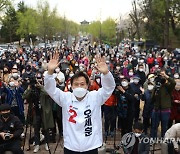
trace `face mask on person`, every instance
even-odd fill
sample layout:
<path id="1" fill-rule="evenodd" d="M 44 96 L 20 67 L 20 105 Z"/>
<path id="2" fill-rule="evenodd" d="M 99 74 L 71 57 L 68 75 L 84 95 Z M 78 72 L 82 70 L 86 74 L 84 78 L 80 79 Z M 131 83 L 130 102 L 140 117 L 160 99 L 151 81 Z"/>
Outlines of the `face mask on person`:
<path id="1" fill-rule="evenodd" d="M 179 74 L 174 74 L 174 78 L 177 79 L 179 78 Z"/>
<path id="2" fill-rule="evenodd" d="M 74 90 L 73 88 L 73 93 L 77 98 L 81 98 L 85 96 L 87 92 L 87 89 L 83 88 L 75 88 Z"/>
<path id="3" fill-rule="evenodd" d="M 144 60 L 141 60 L 138 62 L 143 63 L 144 63 Z"/>
<path id="4" fill-rule="evenodd" d="M 168 60 L 168 58 L 166 57 L 164 57 L 164 60 Z"/>
<path id="5" fill-rule="evenodd" d="M 136 137 L 140 137 L 142 135 L 139 133 L 134 133 Z"/>
<path id="6" fill-rule="evenodd" d="M 70 79 L 74 74 L 72 73 L 70 73 L 69 75 Z"/>
<path id="7" fill-rule="evenodd" d="M 133 79 L 133 82 L 136 84 L 140 83 L 139 82 L 139 80 L 137 79 Z"/>
<path id="8" fill-rule="evenodd" d="M 180 89 L 180 82 L 178 82 L 180 81 L 176 82 L 175 88 L 178 92 Z"/>
<path id="9" fill-rule="evenodd" d="M 78 67 L 78 63 L 76 63 L 75 66 Z"/>
<path id="10" fill-rule="evenodd" d="M 16 60 L 16 63 L 19 64 L 20 62 L 20 60 Z"/>
<path id="11" fill-rule="evenodd" d="M 56 73 L 59 73 L 60 71 L 59 67 L 58 69 L 57 67 L 55 70 Z"/>
<path id="12" fill-rule="evenodd" d="M 118 65 L 116 68 L 119 72 L 120 68 Z"/>
<path id="13" fill-rule="evenodd" d="M 139 71 L 141 72 L 145 71 L 141 68 L 139 68 Z"/>
<path id="14" fill-rule="evenodd" d="M 13 73 L 12 75 L 14 79 L 16 78 L 17 79 L 19 75 L 18 73 Z"/>
<path id="15" fill-rule="evenodd" d="M 121 84 L 123 87 L 127 87 L 128 86 L 128 82 L 126 81 L 122 81 Z"/>
<path id="16" fill-rule="evenodd" d="M 149 91 L 153 90 L 154 86 L 152 85 L 148 85 L 148 90 L 151 90 Z"/>
<path id="17" fill-rule="evenodd" d="M 2 117 L 5 119 L 9 118 L 10 114 L 10 112 L 6 113 L 4 113 L 3 112 Z"/>
<path id="18" fill-rule="evenodd" d="M 129 72 L 129 76 L 133 76 L 134 73 L 133 72 Z"/>
<path id="19" fill-rule="evenodd" d="M 155 65 L 155 68 L 159 68 L 159 65 Z"/>
<path id="20" fill-rule="evenodd" d="M 16 84 L 12 81 L 8 83 L 10 84 L 9 85 L 12 87 Z"/>
<path id="21" fill-rule="evenodd" d="M 133 79 L 130 79 L 130 83 L 133 83 L 134 82 Z"/>
<path id="22" fill-rule="evenodd" d="M 154 78 L 150 78 L 149 80 L 150 82 L 154 82 L 155 79 Z"/>

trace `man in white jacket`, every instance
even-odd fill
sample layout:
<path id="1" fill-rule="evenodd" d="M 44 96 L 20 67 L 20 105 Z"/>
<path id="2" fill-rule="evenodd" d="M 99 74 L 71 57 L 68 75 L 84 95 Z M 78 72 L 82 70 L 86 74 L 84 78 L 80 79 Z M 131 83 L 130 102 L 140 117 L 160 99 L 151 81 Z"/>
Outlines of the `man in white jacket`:
<path id="1" fill-rule="evenodd" d="M 101 74 L 101 79 L 102 87 L 98 91 L 94 91 L 88 92 L 89 78 L 85 73 L 81 72 L 74 75 L 71 79 L 71 85 L 73 92 L 64 92 L 57 88 L 56 87 L 56 83 L 53 76 L 54 69 L 59 65 L 58 59 L 59 57 L 57 53 L 51 59 L 48 64 L 48 72 L 46 76 L 44 81 L 45 85 L 45 89 L 55 102 L 62 107 L 63 121 L 63 126 L 64 148 L 64 154 L 84 153 L 85 154 L 98 154 L 98 149 L 102 144 L 103 140 L 102 135 L 102 124 L 101 111 L 101 107 L 110 96 L 114 90 L 115 86 L 115 82 L 113 76 L 109 71 L 107 66 L 105 62 L 105 59 L 100 57 L 96 58 L 97 65 L 97 69 Z"/>

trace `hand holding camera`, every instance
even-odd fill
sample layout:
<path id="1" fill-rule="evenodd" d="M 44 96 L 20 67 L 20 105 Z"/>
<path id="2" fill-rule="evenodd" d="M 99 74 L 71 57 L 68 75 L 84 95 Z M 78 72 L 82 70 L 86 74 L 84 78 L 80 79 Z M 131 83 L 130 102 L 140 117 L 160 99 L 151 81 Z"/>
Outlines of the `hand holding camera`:
<path id="1" fill-rule="evenodd" d="M 2 132 L 1 131 L 0 136 L 1 136 L 3 140 L 8 140 L 12 138 L 13 138 L 13 134 L 11 134 L 7 132 L 8 133 Z"/>

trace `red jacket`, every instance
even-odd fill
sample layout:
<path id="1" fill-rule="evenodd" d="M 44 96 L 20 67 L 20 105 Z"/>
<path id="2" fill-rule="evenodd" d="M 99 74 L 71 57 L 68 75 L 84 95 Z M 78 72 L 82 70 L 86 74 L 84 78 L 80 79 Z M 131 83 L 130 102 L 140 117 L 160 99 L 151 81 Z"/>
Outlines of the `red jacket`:
<path id="1" fill-rule="evenodd" d="M 106 100 L 105 105 L 109 106 L 113 106 L 117 105 L 117 99 L 115 95 L 111 95 L 107 101 Z"/>
<path id="2" fill-rule="evenodd" d="M 147 64 L 153 64 L 154 62 L 154 58 L 153 57 L 149 57 L 147 60 Z"/>
<path id="3" fill-rule="evenodd" d="M 156 58 L 159 65 L 161 68 L 163 65 L 163 58 L 162 57 L 158 57 Z"/>

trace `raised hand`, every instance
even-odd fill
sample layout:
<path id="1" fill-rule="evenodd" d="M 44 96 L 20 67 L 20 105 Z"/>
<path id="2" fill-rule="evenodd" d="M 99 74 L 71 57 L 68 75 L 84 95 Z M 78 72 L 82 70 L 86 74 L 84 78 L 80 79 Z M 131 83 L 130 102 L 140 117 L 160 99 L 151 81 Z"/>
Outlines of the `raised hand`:
<path id="1" fill-rule="evenodd" d="M 50 60 L 48 64 L 48 74 L 51 75 L 53 74 L 55 69 L 57 68 L 55 67 L 58 67 L 60 63 L 59 60 L 59 55 L 56 51 L 53 55 L 53 56 L 50 57 Z"/>
<path id="2" fill-rule="evenodd" d="M 108 71 L 108 67 L 105 61 L 105 58 L 97 55 L 95 58 L 97 64 L 96 69 L 100 72 L 104 74 L 104 75 L 108 73 L 109 69 Z"/>

